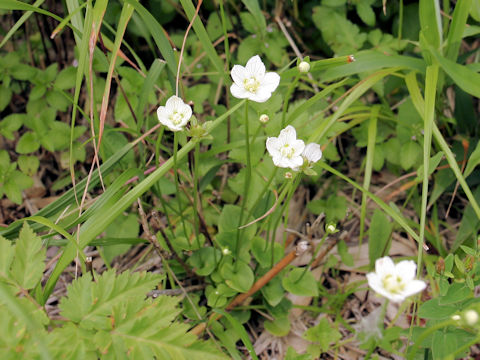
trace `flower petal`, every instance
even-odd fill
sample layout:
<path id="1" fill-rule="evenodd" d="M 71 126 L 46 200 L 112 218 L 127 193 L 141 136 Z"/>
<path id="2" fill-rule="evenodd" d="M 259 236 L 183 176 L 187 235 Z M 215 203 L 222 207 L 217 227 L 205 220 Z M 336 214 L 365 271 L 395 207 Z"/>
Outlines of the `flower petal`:
<path id="1" fill-rule="evenodd" d="M 416 272 L 416 267 L 417 269 L 416 263 L 412 260 L 404 260 L 399 262 L 396 266 L 396 272 L 405 282 L 409 282 L 413 280 L 415 278 Z"/>
<path id="2" fill-rule="evenodd" d="M 395 265 L 390 257 L 386 256 L 387 257 L 380 258 L 376 260 L 375 265 L 375 271 L 377 275 L 381 278 L 388 274 L 395 274 Z"/>
<path id="3" fill-rule="evenodd" d="M 422 291 L 426 288 L 426 284 L 424 281 L 420 280 L 410 280 L 410 281 L 406 283 L 406 287 L 402 293 L 403 296 L 408 297 Z"/>
<path id="4" fill-rule="evenodd" d="M 281 140 L 282 144 L 289 144 L 293 143 L 296 139 L 296 131 L 294 127 L 290 125 L 288 125 L 288 126 L 281 130 L 280 132 L 279 139 Z"/>
<path id="5" fill-rule="evenodd" d="M 163 123 L 162 120 L 163 119 L 168 119 L 168 118 L 171 113 L 167 110 L 165 106 L 159 106 L 157 110 L 157 116 L 159 121 Z"/>
<path id="6" fill-rule="evenodd" d="M 295 151 L 293 156 L 302 158 L 301 157 L 300 155 L 304 152 L 305 146 L 305 144 L 303 140 L 298 139 L 293 141 L 292 142 L 291 144 Z M 303 163 L 303 157 L 302 159 L 302 165 Z"/>
<path id="7" fill-rule="evenodd" d="M 262 103 L 268 100 L 271 96 L 271 92 L 263 90 L 261 87 L 254 93 L 250 93 L 249 99 L 256 102 L 261 103 Z"/>
<path id="8" fill-rule="evenodd" d="M 280 77 L 277 73 L 273 72 L 270 72 L 266 73 L 261 83 L 261 87 L 260 88 L 271 93 L 276 90 L 278 86 L 280 81 Z"/>
<path id="9" fill-rule="evenodd" d="M 292 170 L 295 168 L 297 168 L 303 165 L 303 158 L 300 156 L 295 156 L 291 158 L 290 161 L 289 167 L 293 169 Z"/>
<path id="10" fill-rule="evenodd" d="M 234 82 L 235 83 L 239 86 L 242 86 L 243 82 L 243 81 L 248 75 L 247 71 L 246 71 L 245 67 L 244 67 L 240 65 L 234 65 L 231 71 L 231 76 Z"/>
<path id="11" fill-rule="evenodd" d="M 184 101 L 179 97 L 174 95 L 167 100 L 166 105 L 167 110 L 171 111 L 172 112 L 176 111 L 180 112 L 184 105 Z"/>
<path id="12" fill-rule="evenodd" d="M 315 163 L 321 159 L 322 155 L 322 153 L 320 145 L 315 143 L 310 143 L 306 145 L 302 155 L 311 163 Z"/>
<path id="13" fill-rule="evenodd" d="M 239 86 L 235 83 L 233 83 L 230 88 L 230 91 L 233 97 L 240 99 L 249 98 L 249 95 L 250 97 L 251 93 L 247 92 L 244 88 Z"/>
<path id="14" fill-rule="evenodd" d="M 266 69 L 264 64 L 258 55 L 256 55 L 251 58 L 248 61 L 245 67 L 246 71 L 248 72 L 249 76 L 255 77 L 256 79 L 260 81 L 265 75 L 265 73 Z"/>
<path id="15" fill-rule="evenodd" d="M 279 154 L 279 150 L 278 149 L 280 146 L 279 142 L 277 137 L 268 137 L 266 141 L 266 146 L 267 150 L 271 156 L 273 156 Z"/>

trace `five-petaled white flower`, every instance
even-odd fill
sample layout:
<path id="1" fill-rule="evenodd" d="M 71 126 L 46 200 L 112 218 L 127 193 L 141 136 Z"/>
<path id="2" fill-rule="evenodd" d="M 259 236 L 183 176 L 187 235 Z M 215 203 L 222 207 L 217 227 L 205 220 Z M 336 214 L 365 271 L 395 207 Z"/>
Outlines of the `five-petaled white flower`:
<path id="1" fill-rule="evenodd" d="M 271 93 L 278 87 L 280 80 L 280 76 L 274 72 L 266 72 L 265 66 L 258 55 L 256 55 L 249 59 L 245 67 L 235 64 L 231 71 L 231 76 L 234 82 L 231 86 L 230 91 L 234 97 L 242 99 L 246 98 L 253 101 L 261 103 L 265 102 L 271 97 Z"/>
<path id="2" fill-rule="evenodd" d="M 395 265 L 390 257 L 382 257 L 384 258 L 377 259 L 375 265 L 375 272 L 366 274 L 369 286 L 376 292 L 392 301 L 397 303 L 402 302 L 406 298 L 419 292 L 425 289 L 426 283 L 423 281 L 415 279 L 416 265 L 414 261 L 410 260 L 404 260 Z"/>
<path id="3" fill-rule="evenodd" d="M 188 122 L 192 115 L 192 111 L 191 107 L 187 104 L 185 104 L 183 100 L 177 96 L 173 95 L 167 101 L 165 106 L 160 106 L 157 110 L 157 114 L 159 122 L 166 126 L 172 131 L 181 131 Z"/>
<path id="4" fill-rule="evenodd" d="M 301 155 L 305 148 L 303 140 L 296 139 L 296 129 L 290 125 L 280 131 L 279 137 L 268 137 L 266 141 L 266 147 L 272 159 L 275 166 L 286 168 L 292 168 L 292 169 L 300 167 L 304 161 Z"/>
<path id="5" fill-rule="evenodd" d="M 305 146 L 305 147 L 301 155 L 303 156 L 304 162 L 302 165 L 304 170 L 305 169 L 310 168 L 314 165 L 313 164 L 320 160 L 322 156 L 322 153 L 320 145 L 315 143 L 310 143 Z M 299 171 L 301 167 L 297 167 L 292 169 L 295 171 Z"/>

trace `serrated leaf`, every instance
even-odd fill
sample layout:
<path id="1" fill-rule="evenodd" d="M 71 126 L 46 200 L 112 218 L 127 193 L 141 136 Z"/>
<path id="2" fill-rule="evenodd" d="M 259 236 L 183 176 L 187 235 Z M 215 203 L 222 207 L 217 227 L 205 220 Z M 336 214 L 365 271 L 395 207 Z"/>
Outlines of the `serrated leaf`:
<path id="1" fill-rule="evenodd" d="M 31 289 L 35 287 L 41 279 L 45 266 L 44 262 L 45 258 L 45 250 L 42 246 L 42 243 L 40 238 L 36 236 L 27 223 L 25 222 L 20 232 L 15 248 L 15 257 L 12 264 L 11 271 L 12 276 L 18 284 L 20 286 L 24 289 Z"/>
<path id="2" fill-rule="evenodd" d="M 4 277 L 8 278 L 10 266 L 14 255 L 14 247 L 12 244 L 12 242 L 0 236 L 0 277 Z"/>
<path id="3" fill-rule="evenodd" d="M 341 337 L 340 332 L 332 326 L 324 316 L 316 326 L 310 328 L 304 333 L 303 337 L 308 340 L 314 342 L 319 343 L 321 351 L 325 352 L 329 349 L 329 345 L 338 341 Z"/>
<path id="4" fill-rule="evenodd" d="M 135 273 L 125 272 L 117 277 L 114 270 L 108 270 L 98 277 L 96 282 L 92 283 L 90 275 L 85 275 L 70 284 L 67 288 L 67 297 L 62 299 L 59 306 L 60 307 L 62 316 L 82 325 L 83 327 L 101 329 L 109 326 L 109 320 L 107 317 L 113 306 L 131 301 L 136 301 L 140 302 L 144 299 L 147 292 L 155 287 L 162 277 L 157 274 L 145 273 Z"/>

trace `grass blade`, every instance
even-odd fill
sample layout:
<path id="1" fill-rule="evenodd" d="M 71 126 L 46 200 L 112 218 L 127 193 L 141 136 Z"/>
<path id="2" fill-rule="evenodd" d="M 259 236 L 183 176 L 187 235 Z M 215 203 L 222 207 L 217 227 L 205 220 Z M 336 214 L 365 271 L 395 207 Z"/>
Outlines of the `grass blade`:
<path id="1" fill-rule="evenodd" d="M 473 0 L 463 0 L 456 3 L 455 8 L 453 14 L 452 22 L 448 33 L 447 42 L 445 52 L 445 57 L 450 60 L 456 62 L 462 38 L 466 27 L 466 23 L 469 13 L 472 1 Z"/>

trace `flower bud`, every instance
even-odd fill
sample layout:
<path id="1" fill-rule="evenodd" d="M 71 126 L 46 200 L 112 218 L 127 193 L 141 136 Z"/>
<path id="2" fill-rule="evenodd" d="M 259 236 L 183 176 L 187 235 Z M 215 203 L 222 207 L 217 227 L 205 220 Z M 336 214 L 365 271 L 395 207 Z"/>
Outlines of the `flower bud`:
<path id="1" fill-rule="evenodd" d="M 329 224 L 328 226 L 327 224 L 326 231 L 327 233 L 332 234 L 336 232 L 336 228 L 335 225 L 331 224 Z"/>
<path id="2" fill-rule="evenodd" d="M 309 72 L 310 68 L 310 64 L 308 62 L 304 61 L 301 61 L 298 66 L 299 70 L 301 73 L 305 73 Z"/>
<path id="3" fill-rule="evenodd" d="M 262 114 L 259 119 L 259 121 L 263 123 L 267 123 L 269 120 L 269 116 L 266 114 Z"/>
<path id="4" fill-rule="evenodd" d="M 472 326 L 476 324 L 478 322 L 479 318 L 479 317 L 478 313 L 474 310 L 467 310 L 464 314 L 465 321 L 468 325 Z"/>
<path id="5" fill-rule="evenodd" d="M 445 270 L 445 263 L 444 259 L 440 257 L 437 262 L 436 267 L 436 272 L 439 274 L 443 274 Z"/>
<path id="6" fill-rule="evenodd" d="M 290 172 L 286 172 L 284 176 L 286 179 L 291 179 L 293 176 L 294 175 Z"/>
<path id="7" fill-rule="evenodd" d="M 455 321 L 459 321 L 461 318 L 459 315 L 455 314 L 456 315 L 452 315 L 451 318 L 451 319 Z"/>
<path id="8" fill-rule="evenodd" d="M 227 247 L 222 249 L 222 254 L 225 256 L 227 256 L 231 254 L 231 252 Z"/>

